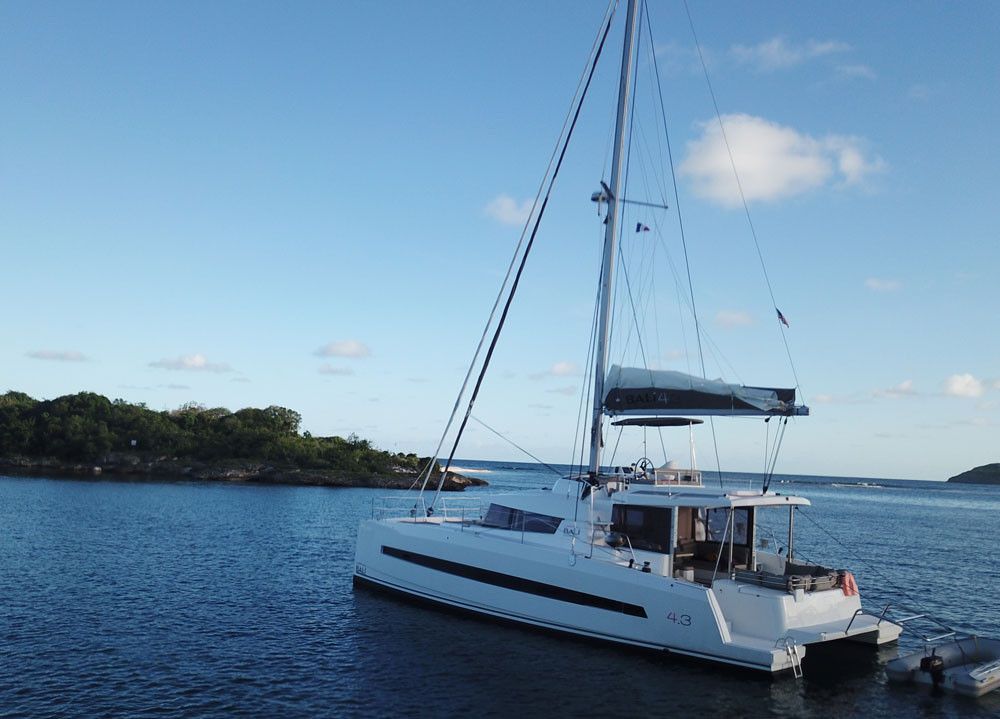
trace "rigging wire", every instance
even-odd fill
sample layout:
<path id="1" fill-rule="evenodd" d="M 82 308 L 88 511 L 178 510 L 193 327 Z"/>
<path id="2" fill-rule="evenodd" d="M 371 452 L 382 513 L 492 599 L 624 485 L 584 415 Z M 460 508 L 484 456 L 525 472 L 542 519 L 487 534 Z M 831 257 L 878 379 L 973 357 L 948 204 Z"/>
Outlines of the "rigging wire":
<path id="1" fill-rule="evenodd" d="M 616 440 L 611 456 L 611 461 L 608 466 L 614 466 L 614 461 L 616 457 L 623 431 L 624 427 L 619 427 L 619 431 Z"/>
<path id="2" fill-rule="evenodd" d="M 697 312 L 690 266 L 690 262 L 683 222 L 675 168 L 666 115 L 659 68 L 654 55 L 652 64 L 656 75 L 656 82 L 660 107 L 664 128 L 664 137 L 666 144 L 674 192 L 674 201 L 678 219 L 679 231 L 682 244 L 693 318 L 700 365 L 703 377 L 707 376 L 706 371 L 702 344 L 700 324 Z M 723 487 L 723 481 L 717 437 L 713 416 L 709 416 L 709 423 L 713 440 L 719 484 Z M 646 25 L 652 44 L 652 37 L 648 13 L 648 6 L 644 4 L 643 8 L 647 18 Z"/>
<path id="3" fill-rule="evenodd" d="M 780 315 L 774 293 L 756 231 L 750 212 L 739 174 L 737 170 L 732 150 L 721 114 L 715 92 L 709 74 L 700 43 L 695 30 L 693 20 L 688 2 L 684 0 L 684 5 L 688 21 L 711 98 L 722 137 L 727 150 L 728 156 L 744 211 L 772 304 L 776 312 Z M 779 319 L 778 325 L 789 363 L 797 388 L 804 395 L 796 370 L 783 324 Z"/>
<path id="4" fill-rule="evenodd" d="M 586 442 L 585 430 L 581 431 L 581 427 L 585 413 L 586 401 L 590 393 L 590 388 L 593 376 L 593 365 L 595 361 L 596 339 L 601 291 L 601 285 L 599 280 L 597 284 L 598 289 L 595 297 L 588 353 L 585 365 L 585 381 L 581 393 L 578 409 L 576 429 L 574 435 L 574 442 L 571 457 L 571 474 L 582 475 L 583 469 L 583 458 Z M 577 444 L 578 439 L 580 443 L 579 470 L 576 470 Z"/>
<path id="5" fill-rule="evenodd" d="M 628 264 L 625 257 L 623 247 L 625 243 L 618 243 L 618 254 L 625 283 L 625 288 L 636 334 L 636 339 L 643 366 L 650 372 L 649 362 L 642 339 L 642 327 L 645 323 L 645 311 L 643 315 L 643 322 L 640 323 L 628 270 Z M 641 135 L 642 130 L 637 111 L 629 115 L 629 126 L 626 150 L 626 161 L 622 197 L 629 197 L 628 189 L 631 175 L 632 148 L 637 124 Z M 643 25 L 643 13 L 638 16 L 639 26 L 637 36 L 636 57 L 642 53 Z M 635 72 L 632 79 L 631 95 L 635 99 L 639 73 Z M 631 328 L 630 326 L 622 352 L 622 365 L 628 350 L 628 343 L 631 338 Z M 658 430 L 661 448 L 666 458 L 666 450 L 662 435 L 662 430 Z M 626 207 L 622 205 L 622 227 L 627 226 L 624 222 Z M 640 169 L 644 171 L 645 167 L 640 156 L 639 161 Z M 643 277 L 638 277 L 640 292 L 643 284 Z M 653 47 L 652 38 L 650 34 L 650 53 Z M 645 2 L 642 9 L 646 11 Z M 646 183 L 648 197 L 648 182 Z"/>
<path id="6" fill-rule="evenodd" d="M 422 478 L 420 493 L 424 492 L 445 440 L 452 425 L 485 341 L 510 278 L 512 272 L 530 226 L 530 219 L 534 214 L 546 183 L 555 162 L 560 143 L 557 141 L 549 160 L 548 165 L 537 190 L 528 219 L 525 223 L 485 326 L 443 432 L 433 455 L 409 488 L 411 491 Z M 588 68 L 591 64 L 596 65 L 595 53 L 599 56 L 600 50 L 607 36 L 613 16 L 616 0 L 610 0 L 605 13 L 603 33 L 599 32 L 595 39 L 578 83 L 558 137 L 560 140 L 566 135 L 577 99 L 582 105 L 581 89 L 593 74 L 593 67 Z M 579 114 L 579 104 L 576 113 Z M 536 220 L 536 230 L 538 220 L 540 216 Z"/>
<path id="7" fill-rule="evenodd" d="M 625 148 L 625 162 L 621 192 L 621 197 L 626 199 L 629 195 L 630 175 L 632 156 L 632 143 L 637 113 L 634 108 L 639 71 L 632 73 L 630 95 L 633 99 L 633 110 L 628 116 L 628 130 Z M 630 304 L 635 325 L 637 341 L 644 366 L 648 368 L 642 343 L 642 339 L 628 278 L 627 268 L 623 252 L 624 242 L 618 242 L 618 253 L 626 283 L 626 290 Z M 641 46 L 643 34 L 643 17 L 640 13 L 637 19 L 639 24 L 636 33 L 636 40 L 635 57 L 638 58 L 641 52 Z M 623 365 L 631 334 L 632 328 L 630 324 L 621 357 Z M 625 220 L 627 207 L 624 201 L 621 205 L 621 228 L 626 227 Z M 616 295 L 621 293 L 620 285 L 616 290 Z"/>
<path id="8" fill-rule="evenodd" d="M 471 419 L 472 419 L 497 436 L 507 442 L 526 455 L 556 474 L 561 476 L 562 472 L 549 464 L 543 461 L 530 452 L 477 417 L 472 414 Z"/>
<path id="9" fill-rule="evenodd" d="M 765 474 L 762 487 L 762 492 L 766 494 L 769 488 L 777 462 L 780 449 L 788 422 L 788 418 L 786 416 L 775 434 L 775 443 L 773 447 L 769 465 L 765 463 Z"/>
<path id="10" fill-rule="evenodd" d="M 770 433 L 769 432 L 769 424 L 770 416 L 764 419 L 765 434 L 764 449 L 764 460 L 763 465 L 764 475 L 766 475 L 768 463 L 768 455 L 769 457 L 768 449 Z"/>
<path id="11" fill-rule="evenodd" d="M 797 510 L 798 515 L 806 519 L 849 554 L 854 560 L 867 567 L 868 571 L 875 576 L 885 585 L 908 601 L 912 603 L 910 609 L 916 609 L 921 606 L 919 602 L 903 590 L 886 575 L 874 568 L 874 563 L 867 560 L 859 555 L 852 547 L 841 540 L 828 530 L 800 506 Z M 928 619 L 950 630 L 953 628 L 941 620 L 926 615 Z"/>
<path id="12" fill-rule="evenodd" d="M 621 261 L 622 273 L 626 287 L 626 293 L 631 307 L 633 320 L 635 328 L 637 334 L 636 338 L 641 358 L 645 367 L 649 372 L 649 367 L 642 339 L 641 332 L 638 321 L 638 316 L 635 305 L 627 267 L 619 245 L 619 256 Z"/>
<path id="13" fill-rule="evenodd" d="M 428 512 L 432 511 L 443 487 L 444 479 L 451 464 L 478 395 L 517 290 L 529 255 L 533 246 L 553 188 L 564 160 L 585 99 L 611 26 L 613 11 L 608 17 L 585 83 L 581 92 L 557 160 L 553 170 L 542 202 L 534 221 L 534 225 L 519 264 L 502 311 L 467 406 L 466 411 L 458 430 L 443 473 L 433 499 L 428 508 Z"/>

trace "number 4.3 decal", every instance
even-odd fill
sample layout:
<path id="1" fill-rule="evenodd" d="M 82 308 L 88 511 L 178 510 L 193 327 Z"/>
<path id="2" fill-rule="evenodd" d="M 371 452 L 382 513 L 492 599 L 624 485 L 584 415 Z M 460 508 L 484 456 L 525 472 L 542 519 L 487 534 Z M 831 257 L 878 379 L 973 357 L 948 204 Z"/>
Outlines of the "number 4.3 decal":
<path id="1" fill-rule="evenodd" d="M 677 615 L 675 612 L 671 612 L 667 615 L 667 619 L 672 622 L 684 626 L 689 626 L 692 624 L 690 615 L 684 614 Z"/>

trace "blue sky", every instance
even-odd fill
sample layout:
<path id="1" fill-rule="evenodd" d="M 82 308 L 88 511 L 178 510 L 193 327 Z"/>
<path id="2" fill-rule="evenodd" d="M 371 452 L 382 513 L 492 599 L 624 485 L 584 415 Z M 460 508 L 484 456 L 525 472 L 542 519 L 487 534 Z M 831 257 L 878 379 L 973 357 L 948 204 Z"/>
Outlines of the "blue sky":
<path id="1" fill-rule="evenodd" d="M 190 401 L 232 408 L 281 404 L 302 412 L 304 428 L 321 435 L 356 432 L 386 449 L 430 453 L 446 419 L 555 141 L 605 8 L 603 2 L 409 3 L 60 3 L 7 1 L 0 5 L 0 241 L 3 247 L 5 340 L 0 349 L 0 387 L 47 398 L 84 389 L 168 409 Z M 820 3 L 691 3 L 691 9 L 779 306 L 792 324 L 786 334 L 811 417 L 789 427 L 778 472 L 939 479 L 1000 457 L 1000 352 L 996 183 L 1000 6 L 993 3 L 876 2 L 850 8 Z M 618 59 L 607 51 L 475 415 L 547 461 L 570 461 L 602 226 L 589 197 L 606 171 Z M 662 76 L 700 318 L 725 360 L 708 359 L 708 374 L 758 384 L 794 383 L 732 177 L 682 4 L 663 2 L 650 7 L 655 49 Z M 628 216 L 658 227 L 650 237 L 626 237 L 624 250 L 648 285 L 646 317 L 658 327 L 647 343 L 656 366 L 686 370 L 695 356 L 690 327 L 679 333 L 677 289 L 668 269 L 637 260 L 644 244 L 676 248 L 676 212 Z M 723 469 L 757 471 L 764 462 L 760 422 L 716 421 Z M 474 424 L 459 456 L 524 459 L 517 450 Z M 648 146 L 657 142 L 647 75 L 641 74 L 637 123 Z M 644 450 L 636 437 L 623 439 L 617 459 L 631 462 Z M 665 436 L 669 453 L 683 455 L 687 437 Z M 699 442 L 701 466 L 713 465 L 708 434 Z"/>

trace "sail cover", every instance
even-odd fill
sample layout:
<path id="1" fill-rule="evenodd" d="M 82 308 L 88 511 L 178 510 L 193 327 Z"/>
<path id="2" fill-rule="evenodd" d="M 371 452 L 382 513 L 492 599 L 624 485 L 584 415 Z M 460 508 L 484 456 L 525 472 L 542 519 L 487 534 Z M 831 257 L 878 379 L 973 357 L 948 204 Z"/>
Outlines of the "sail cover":
<path id="1" fill-rule="evenodd" d="M 641 414 L 662 416 L 684 414 L 723 415 L 785 415 L 808 414 L 808 408 L 795 405 L 795 389 L 754 387 L 727 383 L 721 380 L 709 380 L 675 371 L 614 366 L 610 368 L 605 384 L 604 408 L 611 415 Z"/>

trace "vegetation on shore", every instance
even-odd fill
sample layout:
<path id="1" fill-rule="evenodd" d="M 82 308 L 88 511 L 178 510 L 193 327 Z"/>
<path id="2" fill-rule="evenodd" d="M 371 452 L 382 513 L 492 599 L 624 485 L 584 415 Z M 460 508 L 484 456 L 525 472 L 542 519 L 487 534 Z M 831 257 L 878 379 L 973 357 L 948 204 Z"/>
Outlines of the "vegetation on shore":
<path id="1" fill-rule="evenodd" d="M 956 483 L 985 484 L 996 484 L 1000 485 L 1000 463 L 994 463 L 977 467 L 950 478 L 946 481 Z"/>
<path id="2" fill-rule="evenodd" d="M 299 431 L 301 418 L 297 412 L 280 406 L 241 409 L 235 412 L 190 403 L 172 411 L 154 411 L 145 406 L 86 392 L 40 401 L 20 392 L 10 391 L 0 397 L 0 464 L 27 469 L 72 469 L 76 464 L 121 473 L 192 474 L 203 478 L 239 479 L 316 484 L 399 486 L 408 478 L 412 481 L 428 460 L 412 454 L 384 452 L 359 437 L 316 437 Z M 386 478 L 399 478 L 395 484 Z"/>

